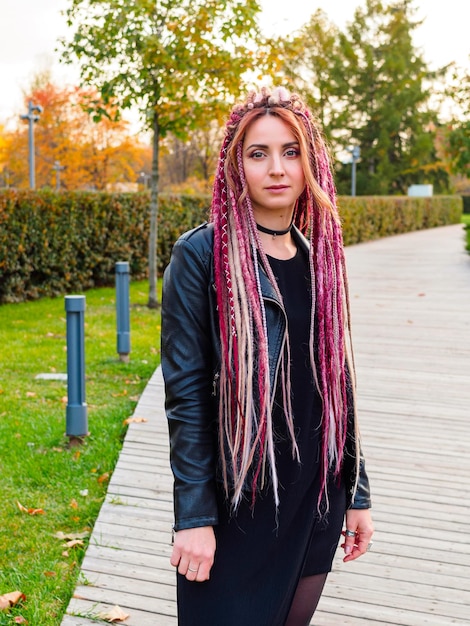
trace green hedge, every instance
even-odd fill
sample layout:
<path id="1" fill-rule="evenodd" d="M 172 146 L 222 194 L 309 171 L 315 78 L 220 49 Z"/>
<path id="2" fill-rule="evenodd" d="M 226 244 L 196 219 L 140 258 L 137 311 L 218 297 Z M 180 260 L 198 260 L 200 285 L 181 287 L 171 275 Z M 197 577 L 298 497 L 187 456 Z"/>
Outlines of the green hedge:
<path id="1" fill-rule="evenodd" d="M 462 196 L 443 196 L 421 197 L 393 196 L 367 196 L 347 197 L 343 196 L 338 199 L 338 204 L 343 226 L 344 243 L 350 245 L 370 240 L 411 231 L 459 223 L 462 215 Z"/>
<path id="2" fill-rule="evenodd" d="M 118 194 L 86 192 L 55 193 L 51 191 L 21 191 L 7 190 L 0 192 L 0 302 L 15 302 L 47 295 L 52 296 L 114 283 L 114 265 L 116 261 L 129 261 L 132 278 L 138 279 L 146 276 L 148 263 L 149 193 Z M 168 261 L 172 244 L 179 234 L 208 217 L 208 196 L 185 198 L 177 196 L 161 195 L 159 206 L 158 237 L 158 271 L 162 272 Z"/>
<path id="3" fill-rule="evenodd" d="M 114 284 L 114 265 L 116 261 L 129 261 L 132 278 L 137 279 L 147 276 L 147 257 L 149 222 L 149 193 L 118 194 L 87 192 L 18 191 L 7 190 L 0 192 L 0 302 L 9 302 L 80 291 L 95 286 Z M 376 238 L 414 230 L 459 222 L 462 211 L 462 198 L 458 196 L 437 196 L 429 198 L 386 197 L 339 197 L 339 206 L 344 229 L 344 238 L 347 245 Z M 168 262 L 173 243 L 180 234 L 207 219 L 210 200 L 209 196 L 183 196 L 162 194 L 159 203 L 158 230 L 158 270 L 160 275 Z"/>

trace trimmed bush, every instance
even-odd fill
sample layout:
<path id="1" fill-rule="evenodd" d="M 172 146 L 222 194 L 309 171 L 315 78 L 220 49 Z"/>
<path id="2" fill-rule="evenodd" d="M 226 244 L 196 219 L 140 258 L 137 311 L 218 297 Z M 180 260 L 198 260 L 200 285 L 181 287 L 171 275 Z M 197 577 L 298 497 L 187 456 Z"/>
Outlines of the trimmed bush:
<path id="1" fill-rule="evenodd" d="M 149 193 L 117 194 L 87 192 L 55 193 L 51 191 L 22 191 L 8 190 L 0 193 L 0 302 L 12 302 L 85 290 L 92 287 L 114 284 L 114 262 L 129 261 L 132 279 L 146 278 L 148 265 Z M 186 198 L 162 195 L 159 200 L 158 243 L 158 269 L 160 274 L 168 262 L 172 244 L 181 232 L 206 219 L 210 200 L 207 196 Z"/>
<path id="2" fill-rule="evenodd" d="M 366 196 L 348 197 L 344 196 L 338 198 L 338 206 L 343 225 L 343 233 L 345 245 L 351 245 L 370 240 L 417 230 L 459 223 L 462 215 L 462 200 L 460 196 L 409 197 L 405 196 Z"/>
<path id="3" fill-rule="evenodd" d="M 0 193 L 0 302 L 11 302 L 82 291 L 92 287 L 114 284 L 114 266 L 117 261 L 129 261 L 132 278 L 136 280 L 146 277 L 148 264 L 149 193 L 116 194 L 89 192 L 16 191 L 6 190 Z M 381 197 L 340 197 L 338 201 L 346 245 L 414 230 L 459 222 L 462 211 L 462 198 L 458 196 L 438 196 L 427 198 Z M 169 260 L 172 246 L 179 235 L 207 219 L 209 212 L 210 196 L 189 196 L 161 194 L 159 201 L 157 251 L 158 271 L 161 275 Z"/>

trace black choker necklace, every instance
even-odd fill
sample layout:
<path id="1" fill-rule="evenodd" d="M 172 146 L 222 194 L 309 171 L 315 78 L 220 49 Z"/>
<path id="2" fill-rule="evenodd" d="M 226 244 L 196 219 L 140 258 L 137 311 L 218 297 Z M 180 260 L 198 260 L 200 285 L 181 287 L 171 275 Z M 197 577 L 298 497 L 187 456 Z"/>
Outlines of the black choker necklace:
<path id="1" fill-rule="evenodd" d="M 261 232 L 271 235 L 274 239 L 277 236 L 281 236 L 286 234 L 290 232 L 292 228 L 293 224 L 293 222 L 291 222 L 289 226 L 286 229 L 282 230 L 277 230 L 269 229 L 257 223 L 256 224 L 257 229 Z"/>

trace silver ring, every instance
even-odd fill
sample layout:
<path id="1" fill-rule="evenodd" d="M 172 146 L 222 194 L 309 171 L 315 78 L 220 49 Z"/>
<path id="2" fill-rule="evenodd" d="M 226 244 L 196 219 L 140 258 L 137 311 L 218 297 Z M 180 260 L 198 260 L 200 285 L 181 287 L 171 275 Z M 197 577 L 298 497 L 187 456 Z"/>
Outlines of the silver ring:
<path id="1" fill-rule="evenodd" d="M 373 542 L 370 542 L 367 547 L 366 550 L 366 551 L 370 551 L 373 545 Z"/>
<path id="2" fill-rule="evenodd" d="M 191 572 L 195 573 L 196 571 L 197 573 L 198 569 L 193 569 L 189 567 L 188 566 L 188 571 Z"/>
<path id="3" fill-rule="evenodd" d="M 346 529 L 345 534 L 346 537 L 354 537 L 356 536 L 356 532 L 348 529 Z"/>

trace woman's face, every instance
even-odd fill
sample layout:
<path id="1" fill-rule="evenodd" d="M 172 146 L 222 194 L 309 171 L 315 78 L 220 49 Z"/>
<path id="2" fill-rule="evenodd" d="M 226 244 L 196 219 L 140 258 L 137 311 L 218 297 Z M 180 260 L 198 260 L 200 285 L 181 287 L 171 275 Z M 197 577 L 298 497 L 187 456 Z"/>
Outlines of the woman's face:
<path id="1" fill-rule="evenodd" d="M 248 189 L 256 220 L 262 223 L 262 218 L 286 218 L 290 220 L 296 201 L 304 189 L 305 181 L 300 155 L 300 147 L 290 127 L 278 117 L 273 115 L 265 115 L 252 123 L 247 129 L 243 144 L 243 163 Z"/>

